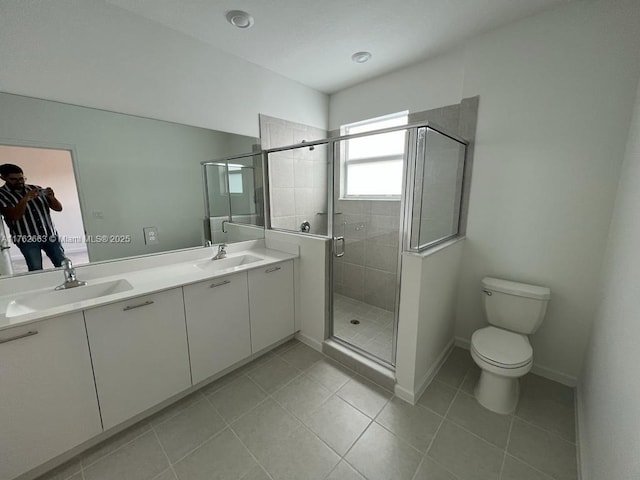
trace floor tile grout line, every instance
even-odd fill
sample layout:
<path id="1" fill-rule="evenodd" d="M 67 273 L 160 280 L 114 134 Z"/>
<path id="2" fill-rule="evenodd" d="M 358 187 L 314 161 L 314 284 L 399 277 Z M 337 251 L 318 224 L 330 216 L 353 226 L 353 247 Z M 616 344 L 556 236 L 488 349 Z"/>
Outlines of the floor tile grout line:
<path id="1" fill-rule="evenodd" d="M 441 465 L 431 458 L 428 453 L 445 420 L 448 420 L 462 429 L 486 443 L 494 447 L 495 445 L 466 428 L 450 418 L 449 417 L 452 407 L 456 400 L 461 394 L 469 396 L 471 395 L 463 389 L 464 382 L 473 374 L 471 367 L 467 368 L 462 380 L 456 388 L 456 392 L 438 426 L 438 428 L 434 434 L 424 454 L 408 442 L 389 430 L 383 425 L 377 422 L 381 414 L 392 400 L 396 396 L 392 394 L 381 409 L 372 417 L 361 411 L 369 419 L 368 424 L 360 434 L 348 448 L 342 456 L 325 442 L 312 430 L 305 424 L 303 420 L 294 413 L 289 411 L 275 399 L 274 394 L 287 386 L 303 375 L 312 382 L 317 384 L 326 388 L 314 378 L 306 375 L 306 372 L 321 360 L 314 362 L 304 370 L 280 357 L 285 362 L 297 370 L 297 374 L 285 384 L 279 386 L 273 393 L 269 393 L 252 379 L 249 375 L 253 370 L 260 367 L 261 365 L 256 366 L 242 373 L 225 385 L 206 396 L 203 392 L 204 387 L 192 393 L 205 398 L 214 410 L 220 415 L 225 427 L 212 435 L 176 462 L 182 461 L 187 456 L 191 454 L 213 438 L 223 433 L 228 428 L 237 438 L 237 434 L 228 421 L 219 412 L 212 402 L 210 397 L 216 393 L 227 388 L 236 380 L 245 376 L 262 391 L 265 393 L 265 398 L 242 415 L 233 420 L 234 423 L 238 420 L 257 408 L 269 398 L 282 408 L 287 412 L 300 420 L 300 424 L 310 433 L 318 439 L 340 458 L 337 464 L 333 467 L 332 472 L 342 460 L 357 471 L 345 458 L 367 431 L 371 428 L 371 424 L 375 422 L 379 426 L 386 430 L 412 449 L 420 453 L 422 458 L 413 476 L 414 479 L 422 464 L 427 460 L 433 460 L 436 464 Z M 499 475 L 499 479 L 503 477 L 507 456 L 521 462 L 550 480 L 553 480 L 553 477 L 531 465 L 517 456 L 508 452 L 508 448 L 511 441 L 513 427 L 516 419 L 539 430 L 547 433 L 571 445 L 577 445 L 561 436 L 556 432 L 549 430 L 535 423 L 520 417 L 514 413 L 509 416 L 511 416 L 509 431 L 507 438 L 507 443 L 503 450 L 503 457 Z M 177 479 L 177 475 L 160 439 L 157 432 L 156 427 L 174 418 L 187 410 L 195 403 L 200 402 L 203 398 L 199 398 L 190 405 L 182 406 L 175 411 L 170 417 L 164 419 L 156 425 L 149 421 L 148 424 L 148 429 L 143 431 L 136 436 L 112 451 L 99 457 L 86 467 L 88 468 L 103 459 L 110 456 L 128 446 L 139 438 L 152 431 L 159 443 L 165 456 L 169 463 L 169 467 L 159 474 L 160 475 L 170 468 Z M 331 394 L 324 400 L 320 406 L 316 407 L 313 411 L 318 409 L 333 397 L 339 398 L 357 410 L 360 411 L 357 407 L 353 405 L 339 395 L 340 390 L 352 380 L 363 376 L 354 370 L 349 379 L 336 390 L 329 390 Z M 80 468 L 81 478 L 85 479 L 85 470 L 82 460 L 82 453 L 77 456 L 80 457 Z M 351 373 L 352 369 L 336 360 L 331 359 L 323 355 L 323 356 L 338 364 Z M 300 342 L 291 346 L 287 351 L 290 351 L 304 343 Z M 280 355 L 273 354 L 271 359 L 268 360 L 262 365 L 267 364 Z M 419 404 L 419 406 L 431 412 L 432 410 L 428 406 Z M 265 472 L 266 470 L 260 462 L 256 462 Z M 248 451 L 254 457 L 253 453 L 241 442 Z M 441 417 L 441 415 L 433 411 L 433 413 Z M 447 386 L 451 387 L 453 386 L 444 382 Z M 268 477 L 272 475 L 267 472 Z M 165 408 L 171 408 L 170 405 Z M 371 381 L 365 377 L 367 381 Z M 386 391 L 383 387 L 379 387 Z"/>
<path id="2" fill-rule="evenodd" d="M 546 480 L 557 480 L 556 478 L 549 474 L 532 465 L 519 457 L 508 452 L 507 451 L 506 456 L 510 457 L 527 466 L 536 472 L 540 474 L 546 478 Z"/>
<path id="3" fill-rule="evenodd" d="M 365 434 L 369 429 L 374 422 L 373 418 L 367 426 L 350 446 L 345 453 L 341 457 L 341 461 L 345 462 L 349 465 L 364 478 L 367 479 L 366 475 L 349 462 L 346 457 L 351 451 L 354 447 Z"/>
<path id="4" fill-rule="evenodd" d="M 529 425 L 545 432 L 553 436 L 558 439 L 563 441 L 577 448 L 577 443 L 572 441 L 568 440 L 560 435 L 558 433 L 543 427 L 538 424 L 514 414 L 514 417 L 518 420 Z"/>
<path id="5" fill-rule="evenodd" d="M 284 383 L 284 384 L 280 385 L 272 392 L 267 391 L 267 390 L 256 382 L 253 378 L 249 377 L 248 378 L 255 384 L 265 393 L 269 396 L 270 396 L 281 390 L 290 384 L 305 373 L 305 372 L 300 370 L 296 368 L 297 371 L 295 376 Z"/>
<path id="6" fill-rule="evenodd" d="M 498 480 L 502 480 L 502 478 L 506 461 L 507 453 L 509 445 L 511 438 L 515 416 L 516 415 L 512 414 L 511 417 L 508 435 L 507 436 L 507 441 L 504 449 L 502 462 L 500 468 Z"/>
<path id="7" fill-rule="evenodd" d="M 174 462 L 171 461 L 153 425 L 152 424 L 152 429 L 166 456 L 173 471 L 177 479 L 178 477 L 172 466 L 180 462 L 200 448 L 214 438 L 221 434 L 227 429 L 231 429 L 230 425 L 224 417 L 220 413 L 212 403 L 209 398 L 205 394 L 204 398 L 214 411 L 223 421 L 224 427 L 211 435 Z"/>
<path id="8" fill-rule="evenodd" d="M 155 429 L 152 424 L 151 428 L 154 434 L 155 438 L 159 445 L 168 463 L 169 467 L 171 470 L 175 478 L 178 479 L 177 473 L 175 471 L 172 464 L 171 460 L 168 455 L 165 448 L 160 439 Z M 166 469 L 161 472 L 159 473 L 162 473 L 167 470 Z M 157 474 L 155 478 L 161 474 Z"/>
<path id="9" fill-rule="evenodd" d="M 271 474 L 263 464 L 262 466 L 262 464 L 251 450 L 243 441 L 231 426 L 229 424 L 229 429 L 238 440 L 241 444 L 246 450 L 256 463 L 266 474 L 269 478 L 270 480 L 274 480 Z"/>
<path id="10" fill-rule="evenodd" d="M 226 424 L 232 429 L 232 425 L 247 415 L 255 410 L 260 406 L 270 399 L 270 395 L 266 394 L 264 398 L 260 400 L 257 404 L 250 408 L 245 412 L 235 418 L 230 422 L 220 414 L 215 406 L 207 396 L 207 399 L 211 405 L 221 417 Z"/>
<path id="11" fill-rule="evenodd" d="M 283 405 L 275 398 L 271 398 L 275 403 L 287 413 L 293 416 L 301 425 L 304 428 L 321 442 L 325 445 L 333 452 L 342 460 L 344 456 L 339 453 L 306 424 L 304 420 L 296 414 L 288 409 Z M 349 448 L 347 451 L 355 444 L 362 434 L 368 427 L 368 425 Z M 325 404 L 331 398 L 336 394 L 334 393 L 327 398 L 321 405 L 321 406 Z M 320 406 L 313 410 L 316 411 Z"/>
<path id="12" fill-rule="evenodd" d="M 504 450 L 503 464 L 507 455 L 523 463 L 537 472 L 549 478 L 549 480 L 553 480 L 553 477 L 540 470 L 519 457 L 509 453 L 507 450 L 511 435 L 511 430 L 516 419 L 528 424 L 531 426 L 548 433 L 570 444 L 573 443 L 564 439 L 555 433 L 519 417 L 515 413 L 510 414 L 511 418 L 510 431 L 508 437 L 508 442 Z M 472 435 L 490 445 L 496 448 L 500 448 L 459 424 L 450 418 L 448 417 L 449 411 L 458 395 L 459 392 L 469 395 L 462 388 L 467 377 L 472 370 L 468 369 L 462 381 L 457 389 L 456 394 L 450 404 L 445 415 L 445 418 Z M 502 476 L 502 467 L 500 473 Z M 424 406 L 422 407 L 429 408 Z"/>
<path id="13" fill-rule="evenodd" d="M 416 452 L 421 456 L 423 456 L 427 453 L 423 452 L 414 446 L 407 440 L 402 437 L 389 429 L 389 428 L 377 421 L 379 416 L 391 402 L 392 402 L 393 398 L 397 398 L 401 401 L 405 401 L 394 395 L 389 399 L 385 405 L 375 417 L 371 423 L 374 423 L 388 432 L 395 437 L 400 441 L 410 448 Z M 440 416 L 439 413 L 435 415 Z"/>
<path id="14" fill-rule="evenodd" d="M 78 455 L 80 458 L 81 466 L 83 470 L 87 469 L 94 465 L 98 462 L 112 455 L 125 447 L 129 445 L 152 430 L 152 425 L 149 421 L 148 426 L 150 427 L 125 443 L 119 446 L 115 449 L 104 454 L 85 466 L 82 462 L 82 457 L 87 451 Z M 119 432 L 112 437 L 110 437 L 101 442 L 96 445 L 101 445 L 106 442 L 112 439 L 119 434 L 125 432 L 130 428 L 134 427 L 137 423 Z"/>
<path id="15" fill-rule="evenodd" d="M 434 463 L 441 467 L 444 470 L 456 480 L 464 480 L 456 474 L 450 471 L 449 467 L 448 467 L 444 465 L 439 461 L 432 457 L 427 453 L 426 455 L 425 453 L 425 459 L 429 460 L 429 461 Z"/>
<path id="16" fill-rule="evenodd" d="M 149 418 L 149 424 L 152 428 L 154 425 L 151 419 L 158 414 L 165 410 L 171 409 L 174 406 L 175 410 L 171 416 L 165 418 L 161 421 L 156 424 L 161 425 L 174 418 L 189 408 L 194 404 L 202 401 L 202 398 L 191 403 L 191 402 L 187 405 L 175 408 L 175 404 L 184 401 L 190 397 L 199 395 L 199 396 L 203 397 L 205 396 L 200 389 L 192 393 L 183 397 L 172 404 L 153 414 Z"/>
<path id="17" fill-rule="evenodd" d="M 386 405 L 386 401 L 384 406 L 372 417 L 372 416 L 365 412 L 360 408 L 352 403 L 347 399 L 339 395 L 340 390 L 350 382 L 346 382 L 348 383 L 346 384 L 333 394 L 363 414 L 372 420 L 376 419 L 375 418 Z"/>
<path id="18" fill-rule="evenodd" d="M 448 417 L 447 416 L 453 405 L 460 391 L 460 388 L 458 388 L 445 412 L 441 417 L 441 420 L 429 443 L 429 444 L 424 454 L 424 458 L 426 458 L 434 443 L 437 436 Z M 466 373 L 465 376 L 466 378 Z M 463 380 L 464 382 L 464 377 Z"/>
<path id="19" fill-rule="evenodd" d="M 169 463 L 172 467 L 180 462 L 210 441 L 216 437 L 222 434 L 226 429 L 231 428 L 225 424 L 225 427 L 214 433 L 208 437 L 206 439 L 190 450 L 185 454 L 173 462 L 169 458 Z M 158 436 L 158 441 L 159 441 L 164 451 L 164 447 Z M 168 457 L 165 451 L 165 455 Z M 157 438 L 157 432 L 156 435 Z"/>
<path id="20" fill-rule="evenodd" d="M 368 416 L 366 417 L 370 418 L 370 422 L 367 426 L 361 433 L 347 450 L 342 457 L 343 460 L 347 462 L 346 457 L 349 453 L 362 437 L 365 433 L 370 428 L 373 423 L 378 423 L 374 421 L 378 416 L 386 407 L 389 403 L 393 397 L 392 395 L 385 403 L 385 404 L 373 418 Z M 363 475 L 360 471 L 356 469 L 353 465 L 349 464 L 357 471 Z"/>
<path id="21" fill-rule="evenodd" d="M 521 421 L 553 435 L 554 436 L 561 439 L 570 444 L 577 445 L 576 443 L 566 439 L 559 434 L 540 425 L 536 423 L 519 416 L 516 409 L 510 415 L 516 418 Z M 460 384 L 458 388 L 464 394 L 471 396 L 475 398 L 475 395 L 471 394 L 461 389 L 470 373 L 472 372 L 470 367 L 465 374 L 463 380 Z M 434 378 L 434 381 L 438 381 L 447 385 L 452 386 L 449 384 L 447 384 Z"/>

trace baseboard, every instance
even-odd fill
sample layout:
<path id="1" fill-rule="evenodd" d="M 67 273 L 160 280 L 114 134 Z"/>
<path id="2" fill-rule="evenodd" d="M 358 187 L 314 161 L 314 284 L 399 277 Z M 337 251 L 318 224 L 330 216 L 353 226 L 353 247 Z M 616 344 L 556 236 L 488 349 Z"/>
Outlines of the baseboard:
<path id="1" fill-rule="evenodd" d="M 577 383 L 577 377 L 563 373 L 553 369 L 548 368 L 534 362 L 531 372 L 535 374 L 570 387 L 576 387 Z M 470 340 L 456 336 L 455 341 L 456 346 L 470 350 Z M 535 351 L 534 356 L 535 358 Z"/>
<path id="2" fill-rule="evenodd" d="M 296 339 L 317 351 L 322 353 L 322 343 L 313 338 L 306 335 L 298 331 L 295 335 Z"/>
<path id="3" fill-rule="evenodd" d="M 455 339 L 451 339 L 440 353 L 435 362 L 424 377 L 418 384 L 418 388 L 416 389 L 415 396 L 416 401 L 419 399 L 435 377 L 437 373 L 445 362 L 454 347 Z"/>
<path id="4" fill-rule="evenodd" d="M 583 480 L 583 467 L 581 451 L 582 440 L 580 434 L 580 426 L 583 420 L 583 412 L 584 412 L 582 400 L 583 396 L 582 391 L 582 385 L 579 381 L 576 387 L 575 402 L 575 422 L 576 428 L 575 432 L 576 444 L 577 466 L 578 480 Z"/>
<path id="5" fill-rule="evenodd" d="M 455 339 L 451 339 L 438 356 L 435 362 L 424 376 L 418 383 L 418 387 L 411 391 L 397 384 L 394 386 L 395 394 L 401 399 L 413 405 L 418 401 L 448 357 L 454 347 Z"/>
<path id="6" fill-rule="evenodd" d="M 394 387 L 394 392 L 397 397 L 415 406 L 416 401 L 414 393 L 402 387 L 396 383 Z"/>
<path id="7" fill-rule="evenodd" d="M 543 377 L 557 382 L 570 387 L 576 387 L 577 383 L 577 378 L 555 370 L 542 366 L 538 364 L 534 363 L 531 372 L 535 374 Z"/>

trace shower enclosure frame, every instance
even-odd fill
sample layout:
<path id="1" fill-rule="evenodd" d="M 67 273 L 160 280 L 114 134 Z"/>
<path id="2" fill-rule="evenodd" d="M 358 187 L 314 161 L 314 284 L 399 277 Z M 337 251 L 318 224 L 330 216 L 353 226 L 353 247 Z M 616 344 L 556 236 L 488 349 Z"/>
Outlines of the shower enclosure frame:
<path id="1" fill-rule="evenodd" d="M 423 121 L 354 134 L 338 136 L 267 149 L 262 151 L 265 207 L 265 229 L 330 240 L 329 256 L 328 303 L 325 312 L 325 340 L 331 339 L 387 368 L 395 369 L 401 288 L 402 256 L 404 252 L 419 253 L 457 236 L 460 230 L 460 214 L 458 220 L 458 228 L 454 234 L 441 238 L 420 248 L 412 248 L 411 244 L 413 212 L 415 201 L 415 192 L 414 185 L 417 166 L 417 162 L 426 155 L 427 143 L 426 133 L 430 129 L 465 146 L 461 193 L 465 190 L 468 147 L 469 142 L 460 136 L 446 132 L 443 128 L 431 122 Z M 393 316 L 392 357 L 390 363 L 349 342 L 334 335 L 334 259 L 337 249 L 337 239 L 333 220 L 335 213 L 335 185 L 336 143 L 358 138 L 388 133 L 406 130 L 406 146 L 403 158 L 403 189 L 400 199 L 400 218 L 398 234 L 398 261 L 396 270 L 395 297 Z M 327 172 L 327 235 L 305 233 L 279 228 L 273 228 L 271 222 L 271 198 L 269 188 L 269 154 L 302 148 L 307 148 L 326 144 L 328 161 Z"/>
<path id="2" fill-rule="evenodd" d="M 232 200 L 230 191 L 229 170 L 229 162 L 235 160 L 239 160 L 256 157 L 260 157 L 264 164 L 264 157 L 261 151 L 243 153 L 223 158 L 200 162 L 203 182 L 203 193 L 205 209 L 205 226 L 204 230 L 205 236 L 205 242 L 212 242 L 211 233 L 211 229 L 209 224 L 211 216 L 211 209 L 210 202 L 208 197 L 209 193 L 209 184 L 207 170 L 207 166 L 219 166 L 224 167 L 225 175 L 225 186 L 228 193 L 227 197 L 228 201 L 229 222 L 231 222 L 233 217 L 232 212 Z M 267 208 L 267 200 L 265 196 L 263 200 L 263 204 L 265 211 Z M 264 173 L 262 179 L 264 188 L 265 178 Z M 255 167 L 242 167 L 253 169 Z M 266 217 L 264 221 L 266 226 Z M 266 195 L 266 190 L 263 194 Z"/>

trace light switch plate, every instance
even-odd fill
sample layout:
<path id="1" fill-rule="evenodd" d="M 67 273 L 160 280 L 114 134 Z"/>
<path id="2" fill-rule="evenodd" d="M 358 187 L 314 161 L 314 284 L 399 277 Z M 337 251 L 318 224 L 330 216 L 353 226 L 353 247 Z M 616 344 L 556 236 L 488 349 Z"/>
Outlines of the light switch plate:
<path id="1" fill-rule="evenodd" d="M 143 227 L 143 230 L 145 242 L 146 245 L 150 245 L 159 244 L 158 232 L 157 227 Z"/>

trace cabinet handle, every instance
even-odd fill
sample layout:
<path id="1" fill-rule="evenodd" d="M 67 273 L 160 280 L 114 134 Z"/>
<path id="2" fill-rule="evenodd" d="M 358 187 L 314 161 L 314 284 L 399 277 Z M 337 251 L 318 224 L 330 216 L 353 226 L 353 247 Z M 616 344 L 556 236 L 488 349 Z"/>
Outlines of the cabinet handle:
<path id="1" fill-rule="evenodd" d="M 213 288 L 225 285 L 231 283 L 231 281 L 227 280 L 226 280 L 219 283 L 214 283 L 210 285 L 210 288 Z"/>
<path id="2" fill-rule="evenodd" d="M 281 269 L 281 267 L 272 267 L 274 268 L 270 268 L 266 270 L 265 269 L 265 273 L 271 273 L 277 271 Z"/>
<path id="3" fill-rule="evenodd" d="M 0 339 L 0 344 L 7 343 L 16 340 L 24 338 L 38 334 L 38 331 L 27 331 L 29 332 L 12 337 L 4 339 Z"/>
<path id="4" fill-rule="evenodd" d="M 150 305 L 154 303 L 154 301 L 152 301 L 148 300 L 150 301 L 145 301 L 145 302 L 140 304 L 131 306 L 127 306 L 123 308 L 123 311 L 126 311 L 142 307 Z"/>

